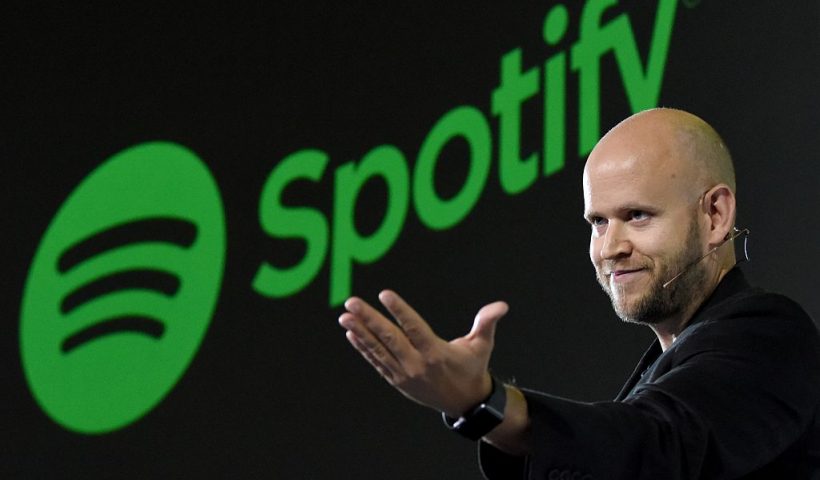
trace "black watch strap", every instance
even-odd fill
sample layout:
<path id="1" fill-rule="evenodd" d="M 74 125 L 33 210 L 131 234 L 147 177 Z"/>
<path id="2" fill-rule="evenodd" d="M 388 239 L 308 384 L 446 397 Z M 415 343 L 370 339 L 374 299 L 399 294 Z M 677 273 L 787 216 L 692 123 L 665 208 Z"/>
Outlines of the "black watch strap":
<path id="1" fill-rule="evenodd" d="M 492 377 L 492 390 L 488 398 L 471 409 L 457 420 L 442 413 L 443 422 L 452 430 L 471 440 L 478 440 L 491 431 L 503 421 L 506 402 L 506 390 L 503 383 Z"/>

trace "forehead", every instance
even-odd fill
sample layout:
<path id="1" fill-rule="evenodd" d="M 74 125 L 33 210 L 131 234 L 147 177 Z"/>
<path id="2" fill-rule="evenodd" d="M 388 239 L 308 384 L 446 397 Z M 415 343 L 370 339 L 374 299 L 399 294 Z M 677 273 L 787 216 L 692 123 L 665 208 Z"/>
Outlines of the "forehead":
<path id="1" fill-rule="evenodd" d="M 683 201 L 693 194 L 694 184 L 691 173 L 673 156 L 671 151 L 658 145 L 647 147 L 616 145 L 606 145 L 592 153 L 584 171 L 583 184 L 585 207 L 585 213 L 607 214 L 618 209 L 643 207 L 666 208 Z"/>

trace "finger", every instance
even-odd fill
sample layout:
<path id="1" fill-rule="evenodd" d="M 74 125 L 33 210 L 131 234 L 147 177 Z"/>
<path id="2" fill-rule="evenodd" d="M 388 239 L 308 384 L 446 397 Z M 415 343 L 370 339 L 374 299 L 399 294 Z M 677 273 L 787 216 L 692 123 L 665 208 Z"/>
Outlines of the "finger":
<path id="1" fill-rule="evenodd" d="M 469 337 L 481 340 L 492 344 L 494 339 L 497 323 L 509 310 L 509 306 L 504 302 L 499 301 L 486 305 L 480 309 L 475 318 L 473 326 L 468 336 Z"/>
<path id="2" fill-rule="evenodd" d="M 370 352 L 366 347 L 356 336 L 352 331 L 346 331 L 346 337 L 349 342 L 362 356 L 383 378 L 392 384 L 393 373 L 386 367 L 373 355 Z"/>
<path id="3" fill-rule="evenodd" d="M 412 345 L 416 347 L 418 350 L 423 351 L 435 342 L 438 338 L 430 327 L 417 312 L 398 295 L 394 292 L 389 290 L 384 290 L 378 295 L 381 302 L 388 310 L 395 319 Z"/>
<path id="4" fill-rule="evenodd" d="M 353 331 L 388 367 L 394 366 L 383 358 L 378 350 L 374 350 L 375 346 L 367 342 L 376 341 L 397 360 L 402 363 L 418 361 L 420 354 L 408 339 L 404 331 L 367 303 L 353 296 L 344 304 L 358 322 L 352 322 L 358 329 Z"/>
<path id="5" fill-rule="evenodd" d="M 339 319 L 339 323 L 356 337 L 360 346 L 372 356 L 377 359 L 387 369 L 397 372 L 403 370 L 399 360 L 394 354 L 390 347 L 382 342 L 378 336 L 365 325 L 362 317 L 349 313 L 343 313 Z M 393 325 L 386 319 L 382 320 L 391 325 Z M 397 327 L 393 326 L 394 329 L 398 331 Z"/>

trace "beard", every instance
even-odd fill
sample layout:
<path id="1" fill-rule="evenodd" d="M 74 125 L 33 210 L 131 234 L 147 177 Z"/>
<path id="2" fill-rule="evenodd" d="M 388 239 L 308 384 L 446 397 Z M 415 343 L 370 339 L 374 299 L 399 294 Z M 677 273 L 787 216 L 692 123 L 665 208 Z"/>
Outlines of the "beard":
<path id="1" fill-rule="evenodd" d="M 679 314 L 687 307 L 698 300 L 707 275 L 705 265 L 699 262 L 687 268 L 689 264 L 702 255 L 696 220 L 690 224 L 684 244 L 669 260 L 662 263 L 655 263 L 650 282 L 645 291 L 636 301 L 628 302 L 623 287 L 617 286 L 613 289 L 610 285 L 608 276 L 603 274 L 600 267 L 596 269 L 598 281 L 611 300 L 613 308 L 618 316 L 626 322 L 650 325 L 656 324 Z M 662 285 L 680 272 L 685 272 L 666 288 Z"/>

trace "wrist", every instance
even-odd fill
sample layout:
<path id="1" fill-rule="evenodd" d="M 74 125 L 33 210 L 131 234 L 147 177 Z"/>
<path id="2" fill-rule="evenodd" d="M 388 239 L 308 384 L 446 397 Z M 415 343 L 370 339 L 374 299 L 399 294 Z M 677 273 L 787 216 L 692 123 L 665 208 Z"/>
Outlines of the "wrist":
<path id="1" fill-rule="evenodd" d="M 446 412 L 442 412 L 442 417 L 445 424 L 451 429 L 471 440 L 478 440 L 503 422 L 505 410 L 507 393 L 503 383 L 488 374 L 487 379 L 489 383 L 489 394 L 481 401 L 466 411 L 458 417 L 449 416 Z"/>
<path id="2" fill-rule="evenodd" d="M 507 396 L 504 419 L 502 423 L 482 438 L 484 441 L 511 455 L 520 456 L 532 454 L 531 422 L 528 409 L 527 401 L 522 391 L 512 385 L 505 385 Z"/>
<path id="3" fill-rule="evenodd" d="M 477 394 L 460 402 L 458 405 L 454 405 L 449 408 L 441 410 L 443 413 L 452 418 L 458 418 L 471 411 L 477 406 L 488 399 L 491 395 L 493 391 L 494 381 L 494 377 L 487 371 L 479 381 L 479 386 L 475 390 Z"/>

